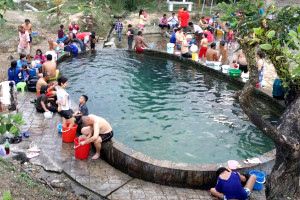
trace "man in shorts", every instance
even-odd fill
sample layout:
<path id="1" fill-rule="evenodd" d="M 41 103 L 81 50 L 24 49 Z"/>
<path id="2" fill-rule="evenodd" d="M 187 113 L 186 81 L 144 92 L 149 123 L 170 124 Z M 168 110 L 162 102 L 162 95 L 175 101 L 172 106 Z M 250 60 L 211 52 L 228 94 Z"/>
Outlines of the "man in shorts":
<path id="1" fill-rule="evenodd" d="M 136 50 L 136 53 L 143 53 L 145 48 L 149 47 L 148 46 L 145 42 L 143 36 L 142 31 L 139 31 L 136 37 L 135 38 L 135 45 L 134 49 Z"/>
<path id="2" fill-rule="evenodd" d="M 96 153 L 95 154 L 92 158 L 94 160 L 98 159 L 100 156 L 101 145 L 102 143 L 110 140 L 113 136 L 113 131 L 111 126 L 104 118 L 91 114 L 87 116 L 82 116 L 82 121 L 85 127 L 81 129 L 81 133 L 87 137 L 87 139 L 83 141 L 80 142 L 80 145 L 86 145 L 84 144 L 94 143 L 96 149 Z"/>
<path id="3" fill-rule="evenodd" d="M 247 181 L 246 177 L 233 170 L 224 167 L 220 167 L 217 171 L 216 173 L 218 178 L 215 188 L 211 188 L 210 191 L 212 195 L 220 199 L 228 200 L 231 199 L 247 200 L 250 196 L 254 185 L 256 181 L 256 177 L 255 175 L 251 175 Z M 246 183 L 245 187 L 242 186 L 242 182 L 246 182 Z"/>

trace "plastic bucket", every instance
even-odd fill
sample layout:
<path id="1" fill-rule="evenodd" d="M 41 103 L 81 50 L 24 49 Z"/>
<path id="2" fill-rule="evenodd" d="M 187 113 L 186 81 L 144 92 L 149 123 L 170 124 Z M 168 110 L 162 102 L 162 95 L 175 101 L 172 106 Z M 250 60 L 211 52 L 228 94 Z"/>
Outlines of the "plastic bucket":
<path id="1" fill-rule="evenodd" d="M 173 43 L 168 43 L 167 46 L 167 53 L 172 54 L 174 54 L 174 50 L 175 44 Z"/>
<path id="2" fill-rule="evenodd" d="M 68 128 L 68 123 L 67 126 L 63 126 L 62 129 L 62 141 L 66 143 L 70 143 L 74 142 L 75 136 L 76 138 L 76 133 L 78 125 L 76 124 L 75 123 L 71 129 Z"/>
<path id="3" fill-rule="evenodd" d="M 265 181 L 266 181 L 266 174 L 264 172 L 256 170 L 251 170 L 250 172 L 249 170 L 249 175 L 254 175 L 256 176 L 256 180 L 255 184 L 253 188 L 253 190 L 260 191 L 263 189 Z"/>
<path id="4" fill-rule="evenodd" d="M 57 126 L 57 130 L 60 135 L 62 132 L 62 124 L 60 122 Z"/>
<path id="5" fill-rule="evenodd" d="M 88 158 L 90 150 L 90 143 L 88 144 L 83 145 L 79 145 L 80 140 L 81 141 L 82 141 L 86 140 L 84 138 L 80 138 L 76 137 L 74 140 L 74 154 L 76 159 L 78 159 L 83 160 Z"/>

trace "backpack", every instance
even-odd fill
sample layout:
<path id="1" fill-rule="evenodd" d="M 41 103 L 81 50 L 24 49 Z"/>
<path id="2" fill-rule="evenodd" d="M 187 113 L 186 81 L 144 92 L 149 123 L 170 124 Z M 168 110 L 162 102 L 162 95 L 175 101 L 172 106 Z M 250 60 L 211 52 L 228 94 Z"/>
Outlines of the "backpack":
<path id="1" fill-rule="evenodd" d="M 275 98 L 279 99 L 283 99 L 284 97 L 284 88 L 282 86 L 282 81 L 280 79 L 276 78 L 274 81 L 273 86 L 272 96 Z"/>

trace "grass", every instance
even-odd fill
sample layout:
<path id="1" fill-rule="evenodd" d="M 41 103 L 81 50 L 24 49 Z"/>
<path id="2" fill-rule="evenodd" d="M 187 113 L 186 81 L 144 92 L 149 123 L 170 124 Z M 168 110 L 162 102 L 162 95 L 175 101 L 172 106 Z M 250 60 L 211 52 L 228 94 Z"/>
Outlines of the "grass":
<path id="1" fill-rule="evenodd" d="M 11 194 L 10 191 L 4 191 L 2 198 L 2 200 L 12 200 L 13 199 Z"/>
<path id="2" fill-rule="evenodd" d="M 0 42 L 2 42 L 6 41 L 10 39 L 14 36 L 17 34 L 15 34 L 17 30 L 15 29 L 17 28 L 8 25 L 4 23 L 2 24 L 0 24 L 1 34 L 0 38 Z"/>

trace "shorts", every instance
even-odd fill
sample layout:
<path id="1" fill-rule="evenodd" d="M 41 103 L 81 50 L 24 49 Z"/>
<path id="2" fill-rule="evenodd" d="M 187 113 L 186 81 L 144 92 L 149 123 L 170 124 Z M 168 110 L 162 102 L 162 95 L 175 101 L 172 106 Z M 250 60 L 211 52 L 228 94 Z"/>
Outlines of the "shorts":
<path id="1" fill-rule="evenodd" d="M 32 36 L 33 35 L 29 34 L 30 41 L 28 42 L 31 43 L 32 43 Z"/>
<path id="2" fill-rule="evenodd" d="M 239 68 L 242 72 L 247 73 L 248 72 L 248 68 L 247 65 L 245 65 L 239 64 Z"/>
<path id="3" fill-rule="evenodd" d="M 250 197 L 251 193 L 250 189 L 246 188 L 244 188 L 245 192 L 247 193 L 247 197 Z"/>
<path id="4" fill-rule="evenodd" d="M 206 58 L 207 47 L 201 47 L 199 53 L 199 58 L 203 58 L 202 57 Z"/>
<path id="5" fill-rule="evenodd" d="M 90 45 L 90 47 L 93 51 L 95 48 L 95 43 L 91 42 Z"/>
<path id="6" fill-rule="evenodd" d="M 113 131 L 111 131 L 111 132 L 103 134 L 98 135 L 101 137 L 102 141 L 102 143 L 109 141 L 113 136 Z"/>
<path id="7" fill-rule="evenodd" d="M 73 117 L 73 113 L 74 113 L 72 109 L 68 109 L 70 110 L 63 110 L 57 113 L 61 114 L 59 115 L 62 117 L 66 119 L 71 119 Z"/>
<path id="8" fill-rule="evenodd" d="M 26 49 L 18 47 L 17 51 L 19 54 L 23 54 L 27 56 L 28 55 L 30 55 L 30 47 L 24 48 Z"/>
<path id="9" fill-rule="evenodd" d="M 136 49 L 136 53 L 143 53 L 144 51 L 144 49 L 140 47 L 137 47 Z"/>
<path id="10" fill-rule="evenodd" d="M 159 24 L 159 27 L 162 29 L 166 28 L 170 29 L 170 25 L 169 24 L 167 25 L 163 24 Z"/>

